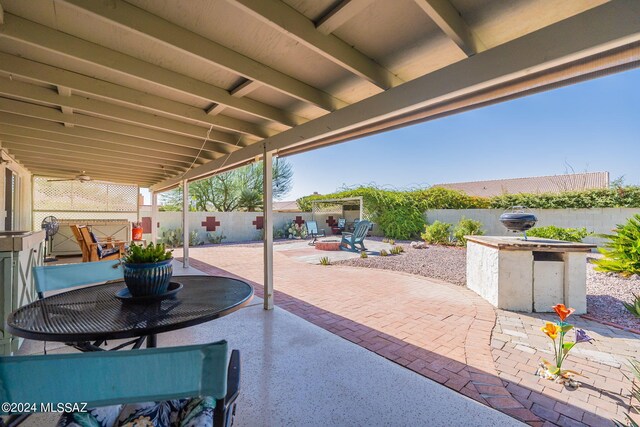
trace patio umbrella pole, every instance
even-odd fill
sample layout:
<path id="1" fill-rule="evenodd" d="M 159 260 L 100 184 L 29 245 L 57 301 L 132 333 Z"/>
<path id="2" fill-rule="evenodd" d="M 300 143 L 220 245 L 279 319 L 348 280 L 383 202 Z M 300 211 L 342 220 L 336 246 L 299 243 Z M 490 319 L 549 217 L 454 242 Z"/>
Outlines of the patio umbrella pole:
<path id="1" fill-rule="evenodd" d="M 264 237 L 264 309 L 269 310 L 273 309 L 273 249 L 272 187 L 273 174 L 272 173 L 272 156 L 273 152 L 266 150 L 266 144 L 263 150 L 263 201 L 264 219 L 263 223 Z"/>
<path id="2" fill-rule="evenodd" d="M 189 223 L 188 219 L 189 207 L 189 183 L 186 179 L 182 181 L 183 189 L 183 207 L 182 211 L 183 233 L 183 268 L 189 268 Z"/>

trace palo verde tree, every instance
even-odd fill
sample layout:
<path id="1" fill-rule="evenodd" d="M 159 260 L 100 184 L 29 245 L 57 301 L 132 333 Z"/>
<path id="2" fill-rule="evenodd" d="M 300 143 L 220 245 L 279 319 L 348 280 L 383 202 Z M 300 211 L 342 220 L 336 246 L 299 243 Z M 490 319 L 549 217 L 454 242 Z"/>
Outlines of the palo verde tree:
<path id="1" fill-rule="evenodd" d="M 263 209 L 262 195 L 263 191 L 263 170 L 262 161 L 255 163 L 201 180 L 195 181 L 189 184 L 190 210 L 195 211 L 216 211 L 220 212 L 237 211 L 258 211 Z M 290 163 L 283 159 L 273 159 L 273 199 L 279 199 L 286 195 L 291 189 L 293 184 L 293 169 Z M 182 209 L 182 188 L 177 188 L 164 194 L 162 198 L 163 210 L 172 211 L 178 211 Z"/>

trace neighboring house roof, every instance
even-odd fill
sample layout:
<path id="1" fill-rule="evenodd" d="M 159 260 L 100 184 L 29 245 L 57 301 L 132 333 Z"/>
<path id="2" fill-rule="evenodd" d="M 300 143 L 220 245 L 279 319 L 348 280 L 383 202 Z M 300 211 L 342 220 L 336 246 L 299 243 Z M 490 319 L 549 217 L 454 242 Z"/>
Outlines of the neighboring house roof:
<path id="1" fill-rule="evenodd" d="M 569 191 L 575 191 L 591 189 L 605 188 L 609 188 L 609 172 L 592 172 L 590 173 L 569 174 L 561 175 L 534 177 L 468 182 L 437 184 L 433 187 L 441 187 L 463 191 L 467 194 L 473 196 L 491 197 L 506 194 L 531 193 L 559 193 Z"/>
<path id="2" fill-rule="evenodd" d="M 301 212 L 297 204 L 297 201 L 293 200 L 294 201 L 287 201 L 273 202 L 273 211 L 280 212 Z"/>

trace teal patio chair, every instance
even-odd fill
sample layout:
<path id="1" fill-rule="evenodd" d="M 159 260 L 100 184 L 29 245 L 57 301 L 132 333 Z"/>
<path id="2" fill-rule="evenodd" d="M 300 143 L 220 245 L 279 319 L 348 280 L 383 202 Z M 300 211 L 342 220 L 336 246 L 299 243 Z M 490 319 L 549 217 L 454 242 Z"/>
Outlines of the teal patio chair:
<path id="1" fill-rule="evenodd" d="M 228 426 L 232 423 L 239 389 L 240 371 L 240 356 L 238 350 L 233 350 L 228 361 L 228 346 L 226 340 L 202 345 L 109 352 L 0 357 L 0 399 L 4 402 L 28 402 L 35 405 L 36 412 L 51 412 L 58 408 L 72 409 L 63 415 L 57 426 L 82 426 L 143 425 L 146 417 L 156 425 L 169 426 L 171 418 L 180 420 L 179 425 Z M 29 414 L 10 414 L 8 419 L 0 420 L 0 426 L 18 426 Z M 8 414 L 3 405 L 2 414 Z"/>
<path id="2" fill-rule="evenodd" d="M 36 266 L 32 268 L 35 286 L 39 298 L 44 298 L 45 292 L 61 290 L 86 285 L 102 283 L 110 281 L 123 279 L 123 269 L 119 260 L 106 261 L 86 262 L 74 264 L 66 264 L 43 266 Z M 94 351 L 99 349 L 107 341 L 98 341 L 91 343 L 64 343 L 81 351 Z M 146 338 L 139 338 L 121 344 L 111 350 L 118 350 L 131 344 L 135 348 L 139 348 L 144 342 Z M 46 342 L 45 344 L 45 354 L 46 352 Z"/>
<path id="3" fill-rule="evenodd" d="M 306 221 L 307 235 L 311 237 L 312 237 L 313 240 L 308 244 L 311 245 L 315 245 L 315 241 L 316 242 L 318 237 L 325 237 L 325 232 L 323 229 L 321 230 L 318 229 L 318 226 L 316 221 Z"/>
<path id="4" fill-rule="evenodd" d="M 354 229 L 353 233 L 349 233 L 343 232 L 341 241 L 340 246 L 341 249 L 350 251 L 354 252 L 367 250 L 364 244 L 364 240 L 369 230 L 371 222 L 364 220 L 358 222 Z"/>

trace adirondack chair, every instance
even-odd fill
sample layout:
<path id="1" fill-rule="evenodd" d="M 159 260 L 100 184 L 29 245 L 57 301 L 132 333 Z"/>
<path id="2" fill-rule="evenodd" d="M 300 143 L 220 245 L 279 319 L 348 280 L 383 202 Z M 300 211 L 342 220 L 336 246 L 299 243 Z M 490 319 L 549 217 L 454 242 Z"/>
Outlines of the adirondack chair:
<path id="1" fill-rule="evenodd" d="M 359 221 L 353 232 L 354 233 L 349 233 L 343 232 L 341 241 L 340 246 L 341 249 L 350 251 L 354 252 L 367 250 L 364 244 L 364 240 L 366 236 L 369 229 L 371 222 L 364 220 L 363 221 Z"/>
<path id="2" fill-rule="evenodd" d="M 308 236 L 312 237 L 313 240 L 308 244 L 311 245 L 315 245 L 315 241 L 316 242 L 318 237 L 325 237 L 325 232 L 322 228 L 322 230 L 318 230 L 317 222 L 315 221 L 308 221 L 306 222 L 307 234 Z"/>
<path id="3" fill-rule="evenodd" d="M 97 419 L 115 421 L 119 416 L 123 425 L 142 425 L 144 415 L 156 421 L 157 425 L 170 425 L 169 419 L 174 416 L 179 420 L 189 420 L 189 425 L 230 426 L 233 421 L 240 377 L 240 356 L 238 350 L 233 350 L 229 359 L 226 340 L 209 344 L 125 351 L 0 357 L 0 399 L 4 402 L 28 402 L 36 405 L 37 411 L 54 411 L 61 406 L 69 412 L 63 414 L 58 426 L 102 425 Z M 0 421 L 0 425 L 15 426 L 25 420 L 29 414 L 11 414 L 7 423 Z M 80 413 L 85 404 L 88 412 Z M 8 414 L 3 406 L 2 414 Z"/>
<path id="4" fill-rule="evenodd" d="M 101 241 L 89 230 L 87 226 L 81 225 L 72 225 L 71 228 L 81 248 L 83 256 L 82 257 L 83 262 L 103 261 L 108 260 L 119 259 L 124 255 L 125 247 L 125 242 L 109 239 Z"/>

